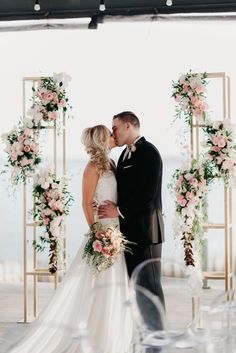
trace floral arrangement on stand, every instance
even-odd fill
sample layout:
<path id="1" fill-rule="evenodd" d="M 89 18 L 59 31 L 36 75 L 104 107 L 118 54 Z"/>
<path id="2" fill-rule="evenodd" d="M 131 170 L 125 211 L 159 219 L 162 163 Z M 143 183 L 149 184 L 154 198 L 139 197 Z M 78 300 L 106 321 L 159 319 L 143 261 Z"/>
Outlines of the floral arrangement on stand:
<path id="1" fill-rule="evenodd" d="M 207 82 L 207 73 L 194 73 L 190 70 L 187 74 L 181 76 L 177 82 L 172 84 L 173 90 L 172 96 L 178 104 L 176 108 L 176 118 L 184 118 L 185 123 L 187 123 L 188 127 L 193 125 L 193 119 L 195 116 L 195 121 L 200 124 L 201 129 L 205 132 L 206 140 L 204 143 L 206 150 L 200 157 L 198 162 L 193 159 L 188 166 L 181 169 L 176 169 L 171 182 L 169 186 L 175 198 L 175 209 L 174 232 L 183 242 L 185 255 L 184 259 L 187 266 L 192 265 L 192 270 L 195 265 L 195 256 L 197 257 L 195 250 L 200 250 L 198 245 L 202 244 L 203 236 L 203 222 L 206 222 L 207 214 L 206 199 L 209 185 L 215 177 L 223 178 L 224 182 L 227 187 L 230 183 L 231 179 L 235 174 L 236 158 L 236 145 L 233 127 L 229 120 L 217 121 L 210 121 L 206 116 L 206 111 L 207 107 L 205 94 Z"/>
<path id="2" fill-rule="evenodd" d="M 90 227 L 90 231 L 88 234 L 89 238 L 85 246 L 83 256 L 88 264 L 94 269 L 96 273 L 103 271 L 109 268 L 113 265 L 117 258 L 119 254 L 123 251 L 130 251 L 127 245 L 129 243 L 118 229 L 114 227 L 110 226 L 104 227 L 100 222 L 96 222 Z"/>
<path id="3" fill-rule="evenodd" d="M 39 241 L 34 243 L 34 245 L 37 251 L 43 251 L 48 243 L 49 245 L 49 270 L 51 273 L 55 273 L 58 267 L 58 263 L 61 246 L 61 241 L 63 237 L 63 232 L 65 216 L 69 214 L 69 209 L 73 200 L 72 196 L 69 192 L 66 184 L 63 179 L 57 179 L 50 169 L 43 169 L 34 178 L 33 195 L 35 199 L 35 206 L 33 212 L 34 219 L 39 222 L 39 226 L 44 226 L 45 230 L 44 234 L 40 236 Z"/>
<path id="4" fill-rule="evenodd" d="M 32 96 L 33 103 L 32 107 L 28 110 L 28 115 L 32 117 L 34 125 L 38 126 L 42 126 L 42 121 L 49 122 L 53 122 L 58 121 L 60 114 L 60 110 L 66 112 L 70 106 L 69 105 L 65 90 L 72 77 L 63 73 L 55 74 L 54 73 L 53 77 L 49 77 L 41 78 L 37 83 L 37 88 L 32 87 L 33 93 L 33 98 Z"/>
<path id="5" fill-rule="evenodd" d="M 11 180 L 13 185 L 17 185 L 20 181 L 25 183 L 27 176 L 32 175 L 37 167 L 41 161 L 41 158 L 39 150 L 39 145 L 37 141 L 38 134 L 33 131 L 33 129 L 28 128 L 21 124 L 19 126 L 14 128 L 8 133 L 2 135 L 2 139 L 5 144 L 5 151 L 7 154 L 7 161 L 5 165 L 8 168 L 12 168 Z"/>
<path id="6" fill-rule="evenodd" d="M 204 216 L 202 211 L 204 206 L 205 196 L 207 192 L 207 183 L 205 177 L 204 167 L 195 160 L 193 160 L 189 165 L 175 171 L 172 181 L 169 186 L 175 197 L 175 216 L 173 225 L 175 234 L 177 236 L 183 241 L 184 251 L 185 253 L 184 260 L 187 266 L 191 265 L 195 266 L 193 250 L 193 241 L 201 243 L 203 233 L 202 224 L 204 220 Z"/>
<path id="7" fill-rule="evenodd" d="M 172 81 L 172 86 L 173 90 L 172 95 L 177 103 L 176 110 L 176 118 L 183 118 L 188 124 L 192 124 L 193 116 L 195 117 L 198 123 L 204 122 L 206 115 L 206 111 L 208 107 L 206 102 L 206 98 L 205 93 L 206 93 L 207 77 L 207 73 L 194 73 L 190 70 L 187 74 L 183 75 L 179 78 L 177 82 Z"/>
<path id="8" fill-rule="evenodd" d="M 232 177 L 234 176 L 234 174 L 236 163 L 236 146 L 235 139 L 234 128 L 232 124 L 229 120 L 220 121 L 208 122 L 203 128 L 206 135 L 206 143 L 205 143 L 207 150 L 205 154 L 205 160 L 208 160 L 213 170 L 214 176 L 219 177 L 223 179 L 226 186 L 228 186 Z"/>

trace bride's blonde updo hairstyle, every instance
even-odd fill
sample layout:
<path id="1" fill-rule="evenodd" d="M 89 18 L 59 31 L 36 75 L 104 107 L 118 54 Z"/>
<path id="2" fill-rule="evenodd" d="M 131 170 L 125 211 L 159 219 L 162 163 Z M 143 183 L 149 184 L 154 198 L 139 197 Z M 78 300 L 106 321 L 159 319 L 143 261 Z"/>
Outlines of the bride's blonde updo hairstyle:
<path id="1" fill-rule="evenodd" d="M 102 125 L 96 125 L 96 126 L 85 129 L 82 134 L 82 143 L 84 144 L 86 152 L 89 154 L 91 161 L 95 163 L 98 172 L 101 173 L 110 169 L 110 163 L 109 154 L 110 150 L 109 146 L 110 136 L 110 130 L 106 126 Z"/>

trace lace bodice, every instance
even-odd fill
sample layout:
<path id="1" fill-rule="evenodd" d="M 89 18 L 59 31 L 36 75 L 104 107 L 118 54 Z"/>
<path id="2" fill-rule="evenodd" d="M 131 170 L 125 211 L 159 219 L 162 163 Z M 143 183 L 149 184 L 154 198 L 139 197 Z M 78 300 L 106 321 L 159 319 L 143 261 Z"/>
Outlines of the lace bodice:
<path id="1" fill-rule="evenodd" d="M 105 200 L 109 200 L 115 203 L 117 203 L 117 184 L 115 176 L 113 172 L 111 171 L 107 171 L 101 175 L 98 181 L 96 189 L 94 198 L 98 205 L 101 205 Z M 98 220 L 96 214 L 95 216 L 95 221 L 98 221 L 105 225 L 115 226 L 119 225 L 119 220 L 118 218 L 106 219 L 102 219 Z"/>

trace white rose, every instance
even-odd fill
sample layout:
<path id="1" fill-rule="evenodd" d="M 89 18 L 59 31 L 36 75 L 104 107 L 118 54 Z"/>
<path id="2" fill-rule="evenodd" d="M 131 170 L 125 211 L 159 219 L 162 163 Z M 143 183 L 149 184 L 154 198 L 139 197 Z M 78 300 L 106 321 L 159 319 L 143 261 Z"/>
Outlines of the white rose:
<path id="1" fill-rule="evenodd" d="M 30 129 L 33 128 L 33 122 L 31 118 L 25 117 L 23 120 L 24 125 L 28 128 Z"/>
<path id="2" fill-rule="evenodd" d="M 201 79 L 198 77 L 192 77 L 189 79 L 190 85 L 190 87 L 193 89 L 200 85 L 201 85 Z"/>
<path id="3" fill-rule="evenodd" d="M 24 145 L 29 145 L 30 147 L 33 143 L 32 140 L 28 139 L 27 138 L 24 142 Z"/>
<path id="4" fill-rule="evenodd" d="M 43 114 L 40 112 L 38 112 L 33 116 L 35 124 L 38 125 L 39 123 L 43 118 Z"/>
<path id="5" fill-rule="evenodd" d="M 49 235 L 48 232 L 46 232 L 43 234 L 46 239 L 49 239 Z"/>
<path id="6" fill-rule="evenodd" d="M 191 178 L 192 180 L 193 174 L 189 173 L 188 173 L 187 172 L 184 176 L 185 179 L 189 181 Z"/>
<path id="7" fill-rule="evenodd" d="M 61 81 L 65 89 L 67 87 L 69 82 L 71 81 L 71 77 L 63 72 L 59 73 L 54 73 L 53 75 L 53 79 L 58 85 Z"/>
<path id="8" fill-rule="evenodd" d="M 46 216 L 48 216 L 52 214 L 52 210 L 50 208 L 46 208 L 45 210 L 44 208 L 44 212 Z"/>
<path id="9" fill-rule="evenodd" d="M 179 79 L 179 81 L 182 85 L 183 83 L 186 79 L 186 75 L 181 75 Z"/>
<path id="10" fill-rule="evenodd" d="M 183 98 L 181 103 L 180 104 L 182 109 L 185 110 L 189 107 L 189 100 L 186 96 L 185 98 Z"/>
<path id="11" fill-rule="evenodd" d="M 213 121 L 212 125 L 213 129 L 217 129 L 215 130 L 219 129 L 219 125 L 223 122 L 221 121 Z"/>
<path id="12" fill-rule="evenodd" d="M 41 184 L 41 187 L 45 190 L 49 188 L 50 184 L 47 182 L 45 182 Z"/>
<path id="13" fill-rule="evenodd" d="M 51 177 L 48 177 L 47 180 L 48 183 L 52 184 L 53 180 Z"/>
<path id="14" fill-rule="evenodd" d="M 8 136 L 8 133 L 4 133 L 2 134 L 1 135 L 1 139 L 6 140 L 7 140 Z"/>

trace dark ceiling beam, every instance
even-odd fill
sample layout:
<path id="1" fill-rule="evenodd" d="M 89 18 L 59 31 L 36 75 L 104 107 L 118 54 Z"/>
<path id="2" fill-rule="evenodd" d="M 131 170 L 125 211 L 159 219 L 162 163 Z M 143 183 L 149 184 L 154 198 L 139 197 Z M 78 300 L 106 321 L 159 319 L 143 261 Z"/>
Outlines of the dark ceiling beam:
<path id="1" fill-rule="evenodd" d="M 158 15 L 185 13 L 206 13 L 229 12 L 236 12 L 236 3 L 227 3 L 223 2 L 219 3 L 213 3 L 195 4 L 191 3 L 183 5 L 184 4 L 175 4 L 175 0 L 173 0 L 173 5 L 171 6 L 162 5 L 155 8 L 153 7 L 132 7 L 110 8 L 108 7 L 106 11 L 101 13 L 98 9 L 89 9 L 73 10 L 69 9 L 60 11 L 54 10 L 52 11 L 42 10 L 38 12 L 34 11 L 24 12 L 0 12 L 0 21 L 23 20 L 51 19 L 72 18 L 79 18 L 99 16 L 99 17 L 108 16 L 127 16 L 129 17 L 141 15 L 151 15 L 149 16 L 160 14 Z"/>

